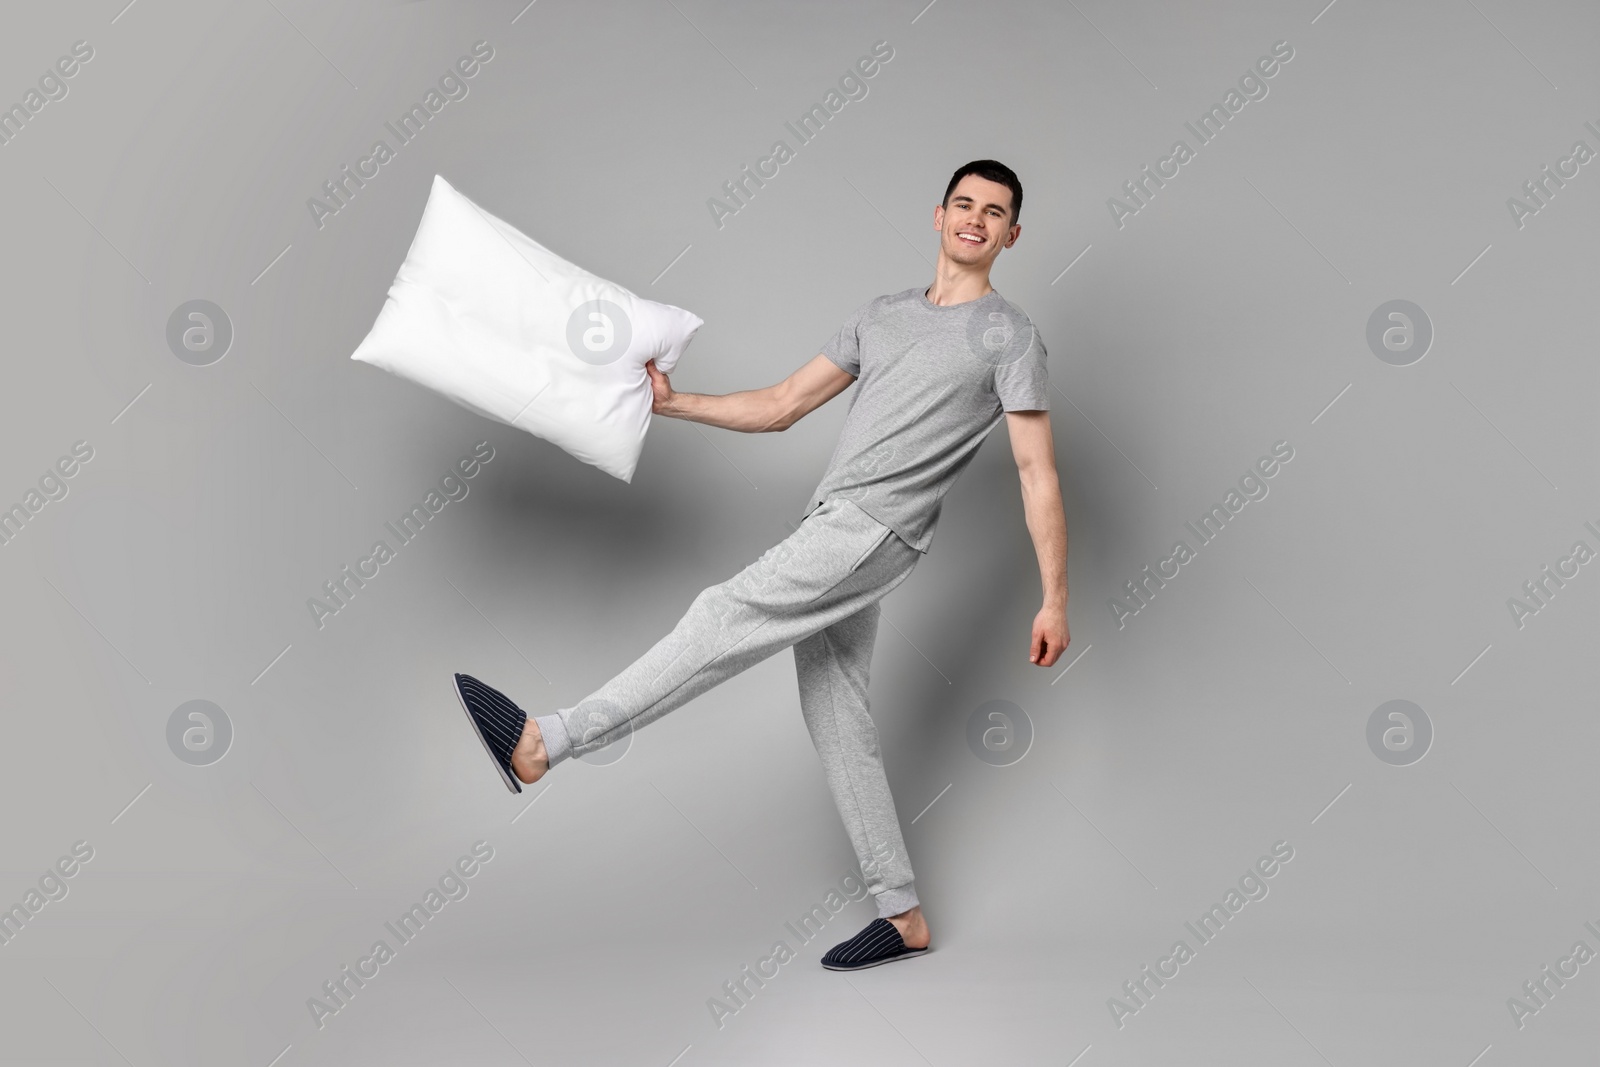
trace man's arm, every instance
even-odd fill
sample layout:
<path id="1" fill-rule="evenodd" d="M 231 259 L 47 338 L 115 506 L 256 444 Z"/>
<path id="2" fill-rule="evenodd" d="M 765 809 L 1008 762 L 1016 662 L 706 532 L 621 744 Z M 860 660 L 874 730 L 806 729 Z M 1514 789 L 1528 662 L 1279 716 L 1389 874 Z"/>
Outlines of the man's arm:
<path id="1" fill-rule="evenodd" d="M 652 359 L 646 365 L 653 389 L 653 413 L 750 433 L 784 430 L 844 390 L 857 379 L 820 353 L 782 381 L 772 386 L 722 395 L 686 393 L 673 390 L 667 375 L 657 369 Z"/>
<path id="2" fill-rule="evenodd" d="M 1006 411 L 1008 432 L 1019 474 L 1026 520 L 1036 550 L 1043 589 L 1043 606 L 1033 622 L 1029 660 L 1041 666 L 1053 666 L 1070 641 L 1066 617 L 1067 598 L 1067 533 L 1048 411 Z"/>

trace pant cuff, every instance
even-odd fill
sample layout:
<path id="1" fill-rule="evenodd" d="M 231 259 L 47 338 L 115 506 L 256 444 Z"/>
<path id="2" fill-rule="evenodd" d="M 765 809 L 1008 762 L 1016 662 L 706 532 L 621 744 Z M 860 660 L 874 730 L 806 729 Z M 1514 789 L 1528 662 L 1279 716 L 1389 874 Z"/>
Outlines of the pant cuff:
<path id="1" fill-rule="evenodd" d="M 919 902 L 913 883 L 908 883 L 904 886 L 885 890 L 875 897 L 880 917 L 887 918 L 900 914 L 918 906 Z"/>
<path id="2" fill-rule="evenodd" d="M 549 767 L 554 768 L 559 762 L 572 755 L 572 743 L 560 713 L 534 717 L 547 751 Z"/>

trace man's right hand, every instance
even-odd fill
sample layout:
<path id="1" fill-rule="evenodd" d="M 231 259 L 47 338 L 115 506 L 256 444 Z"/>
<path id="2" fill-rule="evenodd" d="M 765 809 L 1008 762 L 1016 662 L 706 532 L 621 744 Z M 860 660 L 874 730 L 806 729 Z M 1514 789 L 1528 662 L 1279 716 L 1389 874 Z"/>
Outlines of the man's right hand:
<path id="1" fill-rule="evenodd" d="M 675 395 L 668 376 L 656 367 L 654 358 L 645 363 L 645 368 L 650 378 L 653 396 L 652 401 L 652 414 L 671 415 L 671 402 Z"/>
<path id="2" fill-rule="evenodd" d="M 857 379 L 820 353 L 780 383 L 760 389 L 739 391 L 727 394 L 701 394 L 674 390 L 667 375 L 656 366 L 653 358 L 644 364 L 652 386 L 652 413 L 748 433 L 780 431 L 843 390 Z"/>

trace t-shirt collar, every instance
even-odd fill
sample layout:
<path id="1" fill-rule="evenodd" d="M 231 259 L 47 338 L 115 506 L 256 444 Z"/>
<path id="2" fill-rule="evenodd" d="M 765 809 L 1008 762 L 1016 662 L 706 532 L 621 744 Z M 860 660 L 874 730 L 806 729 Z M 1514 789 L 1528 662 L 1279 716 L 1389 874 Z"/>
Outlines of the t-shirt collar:
<path id="1" fill-rule="evenodd" d="M 916 288 L 914 292 L 918 300 L 923 307 L 942 312 L 949 312 L 973 308 L 992 298 L 999 298 L 998 289 L 994 288 L 982 296 L 973 300 L 950 305 L 939 305 L 931 301 L 927 296 L 927 290 L 932 286 Z"/>

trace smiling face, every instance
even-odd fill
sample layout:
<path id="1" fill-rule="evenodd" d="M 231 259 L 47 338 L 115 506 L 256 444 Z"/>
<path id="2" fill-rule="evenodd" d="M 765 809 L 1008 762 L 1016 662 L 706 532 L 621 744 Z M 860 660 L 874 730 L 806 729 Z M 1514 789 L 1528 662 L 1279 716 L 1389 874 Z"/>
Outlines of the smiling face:
<path id="1" fill-rule="evenodd" d="M 941 233 L 941 251 L 943 256 L 963 266 L 985 268 L 992 264 L 1001 249 L 1011 247 L 1020 233 L 1020 226 L 1012 222 L 1012 194 L 1007 186 L 973 174 L 965 175 L 950 193 L 947 204 L 935 207 L 934 228 Z"/>

